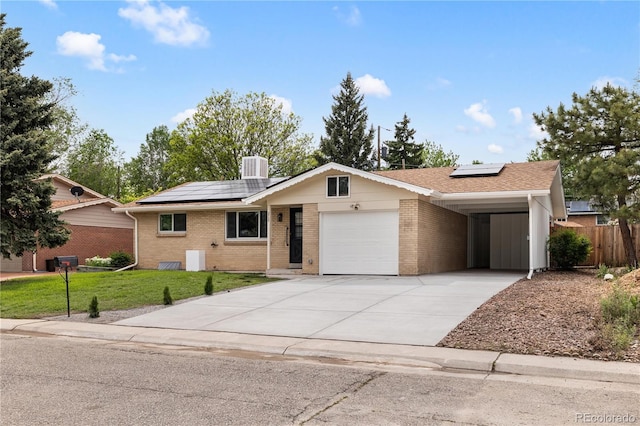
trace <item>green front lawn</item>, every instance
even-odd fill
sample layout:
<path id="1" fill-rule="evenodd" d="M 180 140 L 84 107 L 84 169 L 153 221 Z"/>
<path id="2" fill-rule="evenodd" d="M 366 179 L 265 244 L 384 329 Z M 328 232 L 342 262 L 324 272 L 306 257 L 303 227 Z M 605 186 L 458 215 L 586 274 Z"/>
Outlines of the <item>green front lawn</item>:
<path id="1" fill-rule="evenodd" d="M 208 276 L 212 275 L 215 292 L 277 280 L 257 274 L 242 274 L 215 272 L 196 272 L 157 270 L 141 270 L 137 271 L 81 273 L 74 272 L 69 274 L 69 285 L 70 305 L 72 313 L 86 312 L 93 296 L 97 296 L 100 311 L 128 309 L 151 305 L 163 304 L 163 290 L 167 285 L 174 301 L 204 294 L 204 287 Z M 63 272 L 62 275 L 51 275 L 20 278 L 2 282 L 0 286 L 0 318 L 38 318 L 66 314 L 67 310 L 66 287 Z"/>

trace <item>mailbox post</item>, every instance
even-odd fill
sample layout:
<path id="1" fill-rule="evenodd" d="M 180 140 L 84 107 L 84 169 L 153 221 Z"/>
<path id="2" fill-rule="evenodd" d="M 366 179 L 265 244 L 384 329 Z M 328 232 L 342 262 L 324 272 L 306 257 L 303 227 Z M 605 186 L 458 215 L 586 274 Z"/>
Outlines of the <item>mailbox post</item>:
<path id="1" fill-rule="evenodd" d="M 70 267 L 78 267 L 78 260 L 77 256 L 59 256 L 54 258 L 54 266 L 65 269 L 65 281 L 66 287 L 67 307 L 68 317 L 70 317 L 70 305 L 69 288 L 68 271 Z"/>

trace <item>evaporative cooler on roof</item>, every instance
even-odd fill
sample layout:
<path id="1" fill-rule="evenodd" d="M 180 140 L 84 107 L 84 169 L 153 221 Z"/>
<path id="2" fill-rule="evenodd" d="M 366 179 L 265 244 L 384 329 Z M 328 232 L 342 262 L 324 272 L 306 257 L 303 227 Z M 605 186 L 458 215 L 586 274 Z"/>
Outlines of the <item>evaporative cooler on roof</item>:
<path id="1" fill-rule="evenodd" d="M 495 163 L 493 164 L 477 164 L 465 165 L 457 167 L 450 175 L 450 177 L 460 178 L 461 177 L 472 177 L 495 176 L 499 174 L 506 164 L 502 163 Z"/>

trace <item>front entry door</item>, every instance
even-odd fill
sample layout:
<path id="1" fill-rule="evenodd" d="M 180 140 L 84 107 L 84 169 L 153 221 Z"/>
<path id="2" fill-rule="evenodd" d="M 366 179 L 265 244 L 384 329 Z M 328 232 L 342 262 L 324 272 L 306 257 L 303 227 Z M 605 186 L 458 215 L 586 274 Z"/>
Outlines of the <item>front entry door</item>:
<path id="1" fill-rule="evenodd" d="M 302 208 L 290 208 L 290 228 L 289 232 L 290 248 L 290 261 L 291 267 L 302 267 L 302 233 L 303 229 L 302 226 L 303 222 L 302 217 Z"/>

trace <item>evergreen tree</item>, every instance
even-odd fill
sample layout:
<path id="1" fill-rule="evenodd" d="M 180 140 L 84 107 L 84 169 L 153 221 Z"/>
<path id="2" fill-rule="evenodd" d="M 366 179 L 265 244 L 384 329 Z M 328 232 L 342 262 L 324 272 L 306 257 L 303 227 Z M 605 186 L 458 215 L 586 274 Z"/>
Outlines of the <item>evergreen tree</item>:
<path id="1" fill-rule="evenodd" d="M 393 170 L 403 168 L 403 166 L 407 168 L 413 168 L 420 167 L 423 161 L 423 146 L 414 142 L 415 129 L 409 127 L 410 120 L 405 113 L 403 119 L 395 125 L 395 140 L 384 142 L 389 147 L 386 159 L 389 169 Z"/>
<path id="2" fill-rule="evenodd" d="M 5 14 L 0 14 L 0 166 L 1 173 L 0 190 L 1 221 L 0 226 L 0 251 L 4 257 L 21 256 L 26 251 L 35 251 L 38 244 L 42 247 L 56 247 L 64 244 L 69 239 L 69 232 L 63 227 L 64 223 L 59 218 L 59 213 L 51 211 L 51 197 L 56 191 L 49 181 L 35 180 L 47 171 L 47 166 L 57 157 L 50 152 L 46 131 L 52 122 L 52 104 L 44 101 L 48 93 L 53 87 L 51 83 L 35 76 L 25 77 L 19 73 L 24 61 L 32 52 L 26 50 L 28 44 L 21 37 L 21 28 L 5 28 Z"/>
<path id="3" fill-rule="evenodd" d="M 593 201 L 605 213 L 618 220 L 628 265 L 637 267 L 637 256 L 629 224 L 640 219 L 640 145 L 640 93 L 628 90 L 624 88 L 608 85 L 600 89 L 593 88 L 584 96 L 572 95 L 573 106 L 567 107 L 561 103 L 555 111 L 549 107 L 542 113 L 533 115 L 537 125 L 547 132 L 548 136 L 537 142 L 545 158 L 556 158 L 572 172 L 567 178 L 566 185 L 573 190 L 577 198 Z"/>
<path id="4" fill-rule="evenodd" d="M 364 95 L 361 95 L 350 73 L 346 77 L 341 83 L 341 88 L 339 94 L 333 96 L 334 102 L 329 118 L 323 118 L 325 125 L 326 137 L 321 137 L 319 150 L 315 155 L 319 164 L 333 162 L 363 170 L 371 170 L 373 166 L 372 156 L 373 152 L 373 140 L 375 132 L 373 126 L 367 129 L 368 116 L 366 107 L 363 105 Z"/>

